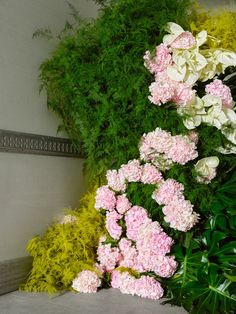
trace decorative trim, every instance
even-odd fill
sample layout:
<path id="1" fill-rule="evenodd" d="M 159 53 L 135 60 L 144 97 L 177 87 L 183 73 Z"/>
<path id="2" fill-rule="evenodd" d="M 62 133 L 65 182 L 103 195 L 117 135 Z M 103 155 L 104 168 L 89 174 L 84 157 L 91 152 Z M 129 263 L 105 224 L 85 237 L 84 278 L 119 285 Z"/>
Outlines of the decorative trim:
<path id="1" fill-rule="evenodd" d="M 0 295 L 5 294 L 9 292 L 17 290 L 19 287 L 19 285 L 25 281 L 31 269 L 32 265 L 32 258 L 28 256 L 27 257 L 23 257 L 4 261 L 0 261 Z"/>
<path id="2" fill-rule="evenodd" d="M 68 139 L 34 134 L 18 132 L 0 129 L 0 152 L 14 153 L 27 154 L 46 155 L 55 156 L 69 157 L 80 158 L 84 158 L 84 154 L 82 149 L 76 149 L 72 142 Z"/>

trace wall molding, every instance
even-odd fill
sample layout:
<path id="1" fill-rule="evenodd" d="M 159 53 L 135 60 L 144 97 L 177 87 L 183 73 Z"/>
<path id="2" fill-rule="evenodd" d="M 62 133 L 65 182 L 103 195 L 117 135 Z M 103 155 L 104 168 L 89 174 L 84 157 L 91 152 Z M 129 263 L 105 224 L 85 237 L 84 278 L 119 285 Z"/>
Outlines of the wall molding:
<path id="1" fill-rule="evenodd" d="M 19 287 L 19 285 L 23 283 L 26 279 L 32 267 L 32 258 L 29 256 L 25 257 L 18 258 L 2 261 L 0 261 L 0 295 L 13 291 L 17 290 Z"/>
<path id="2" fill-rule="evenodd" d="M 84 158 L 84 154 L 82 149 L 77 149 L 69 139 L 62 138 L 35 134 L 27 133 L 13 131 L 0 129 L 0 152 L 14 153 L 23 154 L 31 154 L 53 156 L 69 157 L 80 158 Z"/>

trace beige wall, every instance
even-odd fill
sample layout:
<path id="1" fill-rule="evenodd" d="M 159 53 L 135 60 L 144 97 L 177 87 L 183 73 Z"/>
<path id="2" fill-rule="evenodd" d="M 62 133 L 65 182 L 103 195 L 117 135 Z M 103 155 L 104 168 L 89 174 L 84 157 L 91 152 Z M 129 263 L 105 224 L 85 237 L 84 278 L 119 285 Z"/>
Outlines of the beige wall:
<path id="1" fill-rule="evenodd" d="M 0 57 L 0 129 L 4 129 L 45 135 L 56 136 L 58 121 L 54 114 L 48 112 L 46 105 L 46 97 L 44 93 L 39 95 L 38 68 L 42 61 L 49 56 L 57 43 L 38 39 L 32 40 L 32 34 L 37 28 L 49 26 L 55 32 L 60 31 L 63 27 L 69 11 L 66 1 L 62 0 L 0 0 L 0 40 L 1 44 Z M 68 206 L 75 207 L 85 188 L 82 173 L 82 160 L 73 158 L 54 157 L 0 153 L 0 261 L 8 259 L 27 255 L 25 249 L 27 242 L 32 236 L 43 232 L 54 218 L 60 214 L 62 208 Z M 96 16 L 97 9 L 92 1 L 82 0 L 69 0 L 76 5 L 84 16 Z"/>
<path id="2" fill-rule="evenodd" d="M 199 3 L 207 8 L 214 8 L 214 7 L 216 8 L 220 6 L 230 7 L 232 8 L 236 8 L 235 6 L 236 2 L 236 0 L 198 0 Z"/>

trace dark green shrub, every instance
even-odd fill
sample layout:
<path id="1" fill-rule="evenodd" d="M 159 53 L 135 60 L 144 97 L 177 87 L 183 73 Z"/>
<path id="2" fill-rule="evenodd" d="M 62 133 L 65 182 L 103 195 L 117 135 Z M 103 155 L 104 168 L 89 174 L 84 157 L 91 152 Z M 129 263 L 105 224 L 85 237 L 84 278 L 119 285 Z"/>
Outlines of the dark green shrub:
<path id="1" fill-rule="evenodd" d="M 153 79 L 143 65 L 143 55 L 147 49 L 153 49 L 162 39 L 164 32 L 164 27 L 168 21 L 176 22 L 186 27 L 188 23 L 189 0 L 116 0 L 103 7 L 97 20 L 81 27 L 62 40 L 50 59 L 42 63 L 40 76 L 43 87 L 47 90 L 49 108 L 58 114 L 61 120 L 60 128 L 64 129 L 75 142 L 82 144 L 86 154 L 87 169 L 92 176 L 105 169 L 119 166 L 130 159 L 137 157 L 138 153 L 137 149 L 139 140 L 142 134 L 152 130 L 163 120 L 163 128 L 176 127 L 181 119 L 173 111 L 173 120 L 165 125 L 165 121 L 169 120 L 169 114 L 150 104 L 148 98 L 148 86 Z"/>

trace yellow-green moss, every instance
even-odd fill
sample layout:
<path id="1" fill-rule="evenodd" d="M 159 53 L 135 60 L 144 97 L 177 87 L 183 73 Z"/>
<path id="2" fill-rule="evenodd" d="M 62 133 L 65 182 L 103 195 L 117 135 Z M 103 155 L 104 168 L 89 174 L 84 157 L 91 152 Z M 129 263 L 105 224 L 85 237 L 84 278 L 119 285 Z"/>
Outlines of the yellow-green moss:
<path id="1" fill-rule="evenodd" d="M 33 292 L 45 291 L 49 293 L 53 293 L 70 288 L 72 280 L 76 277 L 76 274 L 84 269 L 88 269 L 93 270 L 93 266 L 96 258 L 96 250 L 100 236 L 105 233 L 104 220 L 103 216 L 94 208 L 94 202 L 96 190 L 98 186 L 96 183 L 92 191 L 87 193 L 81 201 L 81 208 L 74 210 L 67 210 L 66 213 L 74 216 L 78 219 L 72 223 L 63 224 L 55 223 L 51 225 L 42 237 L 37 236 L 30 240 L 27 247 L 28 252 L 33 256 L 33 266 L 26 283 L 21 286 L 20 289 Z"/>
<path id="2" fill-rule="evenodd" d="M 210 40 L 207 44 L 212 48 L 222 48 L 231 50 L 236 51 L 236 34 L 235 30 L 236 20 L 236 10 L 231 11 L 231 9 L 227 9 L 227 7 L 220 7 L 215 10 L 211 10 L 207 12 L 197 8 L 197 12 L 194 13 L 193 20 L 190 25 L 190 30 L 195 34 L 199 32 L 204 29 L 206 30 L 209 35 L 217 38 Z"/>

